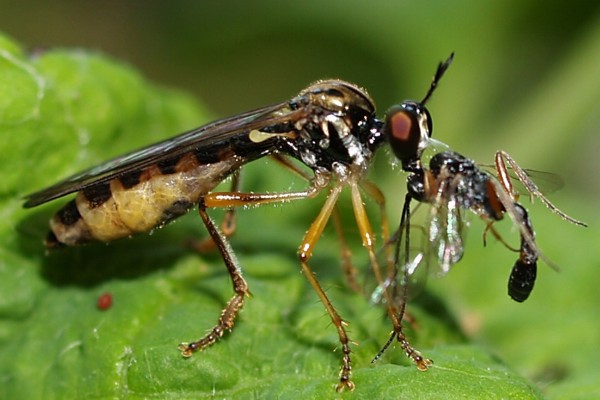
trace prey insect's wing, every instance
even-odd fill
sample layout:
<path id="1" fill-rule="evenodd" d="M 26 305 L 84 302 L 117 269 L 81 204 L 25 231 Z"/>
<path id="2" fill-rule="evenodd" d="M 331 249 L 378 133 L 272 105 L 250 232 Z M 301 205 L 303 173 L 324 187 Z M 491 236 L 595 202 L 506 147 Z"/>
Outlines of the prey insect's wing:
<path id="1" fill-rule="evenodd" d="M 302 108 L 291 110 L 288 106 L 288 102 L 268 106 L 210 123 L 177 136 L 115 158 L 109 161 L 76 174 L 54 185 L 40 191 L 25 196 L 24 208 L 33 207 L 99 183 L 105 182 L 128 172 L 139 170 L 165 159 L 178 156 L 187 152 L 214 145 L 238 135 L 248 134 L 250 131 L 262 129 L 269 126 L 293 121 L 305 112 Z"/>
<path id="2" fill-rule="evenodd" d="M 425 224 L 428 234 L 428 239 L 429 251 L 426 252 L 426 260 L 428 264 L 437 265 L 437 268 L 429 268 L 438 275 L 445 275 L 451 268 L 456 263 L 462 258 L 464 250 L 464 233 L 467 222 L 461 208 L 458 198 L 454 195 L 455 189 L 452 182 L 446 180 L 441 182 L 436 195 L 430 205 L 428 218 Z"/>
<path id="3" fill-rule="evenodd" d="M 370 302 L 376 304 L 384 301 L 384 293 L 387 289 L 398 306 L 407 296 L 412 298 L 422 291 L 425 286 L 429 272 L 426 254 L 428 250 L 427 237 L 428 233 L 424 226 L 418 223 L 420 211 L 425 211 L 427 207 L 422 207 L 422 203 L 418 203 L 411 211 L 408 204 L 404 208 L 404 215 L 398 228 L 384 246 L 392 248 L 393 260 L 383 259 L 388 254 L 383 247 L 379 253 L 381 260 L 380 265 L 385 265 L 389 267 L 384 282 L 377 284 L 372 276 L 371 279 L 372 285 L 368 287 L 367 292 L 370 296 Z M 417 221 L 412 221 L 413 215 L 417 215 Z"/>
<path id="4" fill-rule="evenodd" d="M 430 274 L 437 276 L 443 276 L 462 258 L 464 250 L 464 238 L 465 226 L 468 225 L 457 198 L 451 194 L 454 189 L 448 181 L 441 181 L 436 194 L 429 203 L 419 203 L 411 211 L 407 208 L 403 211 L 405 215 L 398 229 L 392 236 L 387 246 L 392 246 L 395 250 L 393 273 L 389 273 L 383 284 L 377 285 L 375 289 L 370 291 L 372 303 L 382 302 L 384 290 L 388 290 L 396 301 L 403 301 L 406 296 L 413 297 L 423 290 Z"/>
<path id="5" fill-rule="evenodd" d="M 559 175 L 551 172 L 528 169 L 522 169 L 528 178 L 535 182 L 540 192 L 546 195 L 553 193 L 561 189 L 565 185 L 563 178 Z M 522 184 L 516 172 L 509 166 L 508 170 L 508 174 L 517 192 L 529 196 L 530 193 L 526 186 Z M 497 176 L 497 172 L 495 166 L 487 164 L 477 164 L 491 176 Z"/>

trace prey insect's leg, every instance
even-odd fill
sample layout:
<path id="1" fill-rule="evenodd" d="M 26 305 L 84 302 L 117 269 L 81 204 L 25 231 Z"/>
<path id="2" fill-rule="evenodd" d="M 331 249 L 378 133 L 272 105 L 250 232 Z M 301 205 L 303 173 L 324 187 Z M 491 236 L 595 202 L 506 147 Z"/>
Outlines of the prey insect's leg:
<path id="1" fill-rule="evenodd" d="M 211 237 L 221 254 L 226 266 L 232 280 L 234 295 L 228 302 L 223 310 L 217 323 L 206 336 L 196 341 L 189 343 L 182 343 L 179 347 L 184 357 L 190 357 L 195 350 L 202 350 L 214 344 L 217 340 L 221 338 L 226 330 L 230 331 L 234 325 L 234 321 L 238 313 L 244 305 L 245 297 L 250 295 L 247 283 L 242 276 L 241 269 L 229 244 L 224 234 L 220 232 L 206 211 L 206 206 L 201 198 L 199 206 L 199 213 Z"/>
<path id="2" fill-rule="evenodd" d="M 351 379 L 351 355 L 350 342 L 345 327 L 347 324 L 340 316 L 331 303 L 325 292 L 316 278 L 308 263 L 312 255 L 314 246 L 320 237 L 334 209 L 343 185 L 339 183 L 332 187 L 331 191 L 317 218 L 315 219 L 306 233 L 302 242 L 299 248 L 298 255 L 303 273 L 319 297 L 338 332 L 339 340 L 342 346 L 342 367 L 340 373 L 340 381 L 335 390 L 342 391 L 345 387 L 352 391 L 355 386 Z"/>
<path id="3" fill-rule="evenodd" d="M 490 182 L 493 186 L 497 199 L 501 204 L 505 211 L 513 222 L 518 228 L 521 235 L 521 239 L 526 242 L 527 246 L 531 253 L 535 253 L 537 257 L 542 259 L 550 267 L 558 271 L 560 269 L 539 250 L 535 241 L 535 236 L 527 215 L 524 208 L 512 198 L 501 183 L 494 179 L 490 180 Z M 521 245 L 521 250 L 523 249 L 523 245 Z"/>
<path id="4" fill-rule="evenodd" d="M 419 370 L 424 371 L 432 364 L 431 360 L 423 357 L 420 352 L 410 344 L 403 331 L 402 321 L 406 313 L 406 307 L 408 296 L 408 289 L 409 271 L 411 263 L 419 263 L 421 259 L 409 260 L 410 240 L 410 205 L 412 198 L 410 194 L 407 194 L 404 201 L 398 239 L 396 245 L 394 258 L 396 266 L 387 279 L 397 280 L 397 274 L 400 273 L 399 292 L 395 292 L 394 297 L 400 298 L 399 307 L 395 310 L 395 314 L 392 318 L 393 330 L 388 340 L 373 359 L 372 363 L 376 362 L 383 354 L 395 339 L 399 342 L 402 349 L 409 358 L 413 360 Z M 402 260 L 400 257 L 400 253 L 404 249 L 404 256 Z M 400 272 L 397 268 L 401 268 Z"/>
<path id="5" fill-rule="evenodd" d="M 526 171 L 522 169 L 510 155 L 503 151 L 498 151 L 495 156 L 495 163 L 499 179 L 502 185 L 511 196 L 516 200 L 506 165 L 507 163 L 517 176 L 519 180 L 525 187 L 529 193 L 531 200 L 534 196 L 540 199 L 545 206 L 560 217 L 567 221 L 577 225 L 586 227 L 588 225 L 583 222 L 577 220 L 569 216 L 556 207 L 548 198 L 544 196 L 533 181 L 529 177 Z"/>
<path id="6" fill-rule="evenodd" d="M 495 229 L 493 225 L 495 221 L 489 221 L 486 225 L 486 227 L 483 233 L 483 247 L 487 246 L 487 232 L 491 232 L 493 237 L 501 243 L 508 249 L 515 252 L 519 252 L 520 250 L 515 248 L 506 242 L 499 232 Z M 485 219 L 484 215 L 482 218 Z"/>

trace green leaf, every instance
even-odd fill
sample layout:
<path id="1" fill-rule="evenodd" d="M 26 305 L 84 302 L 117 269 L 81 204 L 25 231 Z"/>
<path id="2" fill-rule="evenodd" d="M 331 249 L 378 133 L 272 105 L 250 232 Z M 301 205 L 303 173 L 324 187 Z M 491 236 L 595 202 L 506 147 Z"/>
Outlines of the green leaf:
<path id="1" fill-rule="evenodd" d="M 432 292 L 410 306 L 418 324 L 406 332 L 417 347 L 435 362 L 428 372 L 418 372 L 395 345 L 373 366 L 370 361 L 388 337 L 390 326 L 381 310 L 344 286 L 334 232 L 324 235 L 311 263 L 335 306 L 349 323 L 350 337 L 361 345 L 353 345 L 353 379 L 358 388 L 351 394 L 334 392 L 340 361 L 336 332 L 316 296 L 299 271 L 295 251 L 310 220 L 318 211 L 318 200 L 239 212 L 237 232 L 232 241 L 253 293 L 236 321 L 235 329 L 214 346 L 188 359 L 182 358 L 176 346 L 181 342 L 197 339 L 216 323 L 220 311 L 231 295 L 231 285 L 220 258 L 215 254 L 197 255 L 187 248 L 186 241 L 206 235 L 195 212 L 156 232 L 116 242 L 62 250 L 45 256 L 41 243 L 50 217 L 64 201 L 57 201 L 32 210 L 21 210 L 21 196 L 105 159 L 207 122 L 206 112 L 186 95 L 151 85 L 130 68 L 101 55 L 82 51 L 52 50 L 33 56 L 25 55 L 16 44 L 0 36 L 0 114 L 2 173 L 0 192 L 0 334 L 0 398 L 338 398 L 499 398 L 526 399 L 542 397 L 539 387 L 494 356 L 498 349 L 485 345 L 490 341 L 499 346 L 514 368 L 523 362 L 529 377 L 557 355 L 535 345 L 569 345 L 569 337 L 592 340 L 581 332 L 566 331 L 559 322 L 570 313 L 564 299 L 577 301 L 578 287 L 563 287 L 561 281 L 542 280 L 536 290 L 541 292 L 533 307 L 515 311 L 505 298 L 482 289 L 491 284 L 502 293 L 506 271 L 496 270 L 494 280 L 488 268 L 477 268 L 479 261 L 506 252 L 504 248 L 470 250 L 458 273 L 432 284 Z M 259 161 L 249 167 L 246 184 L 254 190 L 269 176 L 269 190 L 287 190 L 289 175 Z M 97 299 L 108 292 L 114 301 L 108 310 L 98 310 Z M 481 315 L 472 316 L 458 308 L 467 300 L 476 304 Z M 532 321 L 535 327 L 546 327 L 558 337 L 556 343 L 538 331 L 526 329 Z M 539 304 L 550 294 L 551 314 Z M 598 333 L 590 320 L 576 325 Z M 564 385 L 557 393 L 575 393 L 573 386 Z M 545 215 L 539 225 L 560 223 Z M 592 355 L 578 353 L 574 358 L 584 363 Z M 579 254 L 575 264 L 586 264 L 586 254 Z M 534 321 L 528 314 L 533 308 L 541 321 Z M 576 305 L 592 307 L 587 300 L 579 299 Z M 355 254 L 361 254 L 360 245 L 352 241 Z M 577 378 L 591 385 L 580 370 Z M 481 328 L 481 318 L 493 321 Z M 477 237 L 469 243 L 478 248 Z M 350 218 L 350 209 L 341 209 Z"/>

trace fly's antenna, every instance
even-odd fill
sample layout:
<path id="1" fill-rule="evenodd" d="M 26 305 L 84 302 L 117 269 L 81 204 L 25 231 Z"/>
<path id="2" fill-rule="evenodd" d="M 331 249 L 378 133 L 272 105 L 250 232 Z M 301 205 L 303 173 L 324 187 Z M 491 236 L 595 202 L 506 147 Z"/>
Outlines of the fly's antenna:
<path id="1" fill-rule="evenodd" d="M 429 99 L 437 87 L 438 84 L 444 74 L 452 62 L 454 57 L 454 52 L 452 52 L 448 58 L 444 62 L 439 64 L 429 89 L 424 97 L 419 104 L 423 106 Z"/>

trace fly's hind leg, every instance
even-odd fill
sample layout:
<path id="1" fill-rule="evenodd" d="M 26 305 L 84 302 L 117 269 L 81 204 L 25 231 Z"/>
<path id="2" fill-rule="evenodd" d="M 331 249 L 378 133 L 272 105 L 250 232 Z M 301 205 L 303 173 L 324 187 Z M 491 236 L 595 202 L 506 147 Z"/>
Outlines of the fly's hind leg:
<path id="1" fill-rule="evenodd" d="M 199 213 L 209 233 L 212 240 L 218 249 L 222 256 L 232 281 L 233 287 L 234 295 L 228 302 L 222 312 L 217 323 L 210 331 L 207 335 L 196 341 L 189 343 L 183 343 L 178 346 L 184 357 L 190 357 L 195 350 L 202 350 L 210 346 L 222 337 L 225 331 L 229 331 L 233 328 L 235 319 L 245 302 L 245 297 L 250 295 L 247 283 L 242 276 L 242 273 L 232 249 L 226 237 L 216 226 L 214 222 L 207 213 L 203 198 L 199 205 Z"/>
<path id="2" fill-rule="evenodd" d="M 234 325 L 234 321 L 245 302 L 245 297 L 250 295 L 247 283 L 242 276 L 241 269 L 227 238 L 217 227 L 215 223 L 206 212 L 207 208 L 223 208 L 230 209 L 237 207 L 274 203 L 278 203 L 313 197 L 318 194 L 322 187 L 314 185 L 305 190 L 298 192 L 274 193 L 215 192 L 207 194 L 199 200 L 199 213 L 209 233 L 212 240 L 221 254 L 233 284 L 234 295 L 225 306 L 217 323 L 208 334 L 196 341 L 189 343 L 182 343 L 179 347 L 184 357 L 189 357 L 194 351 L 206 349 L 220 339 L 226 331 L 230 331 Z"/>

